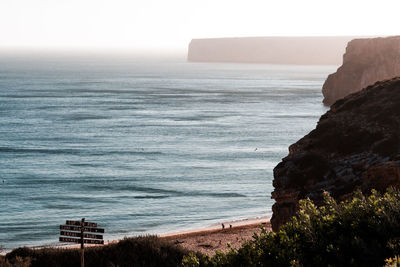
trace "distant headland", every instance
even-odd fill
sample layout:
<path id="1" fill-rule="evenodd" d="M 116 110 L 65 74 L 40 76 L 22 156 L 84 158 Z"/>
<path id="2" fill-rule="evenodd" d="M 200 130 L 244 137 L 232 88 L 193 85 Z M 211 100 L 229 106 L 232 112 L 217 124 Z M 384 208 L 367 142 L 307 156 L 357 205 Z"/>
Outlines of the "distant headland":
<path id="1" fill-rule="evenodd" d="M 189 44 L 187 60 L 193 62 L 225 62 L 248 63 L 285 64 L 312 65 L 341 65 L 342 59 L 347 43 L 352 40 L 360 37 L 350 36 L 338 36 L 336 37 L 258 37 L 226 38 L 194 39 Z"/>
<path id="2" fill-rule="evenodd" d="M 331 105 L 336 101 L 350 94 L 358 91 L 378 81 L 389 79 L 400 76 L 400 36 L 393 36 L 384 38 L 370 38 L 356 39 L 349 42 L 346 49 L 346 52 L 343 56 L 343 63 L 334 74 L 329 75 L 323 86 L 324 104 Z"/>

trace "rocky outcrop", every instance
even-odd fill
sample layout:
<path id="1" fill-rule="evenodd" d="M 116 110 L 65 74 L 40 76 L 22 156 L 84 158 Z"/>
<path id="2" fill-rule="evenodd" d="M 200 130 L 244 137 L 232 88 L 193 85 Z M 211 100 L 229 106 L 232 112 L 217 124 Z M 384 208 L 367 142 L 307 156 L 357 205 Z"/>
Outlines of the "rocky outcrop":
<path id="1" fill-rule="evenodd" d="M 322 65 L 326 64 L 333 65 L 340 65 L 342 62 L 342 56 L 345 50 L 346 44 L 356 37 L 259 37 L 227 38 L 194 39 L 190 42 L 188 50 L 188 61 L 199 62 L 225 62 L 248 63 L 285 64 Z"/>
<path id="2" fill-rule="evenodd" d="M 342 66 L 338 68 L 337 72 L 329 75 L 323 86 L 324 104 L 329 105 L 333 104 L 335 101 L 344 97 L 378 81 L 400 76 L 400 36 L 395 37 L 379 38 L 356 39 L 349 42 L 346 49 L 346 52 L 343 57 L 343 62 Z"/>
<path id="3" fill-rule="evenodd" d="M 275 189 L 271 196 L 276 201 L 273 207 L 272 226 L 274 230 L 294 216 L 299 207 L 299 199 L 309 198 L 319 205 L 323 202 L 323 191 L 328 191 L 336 200 L 343 200 L 351 196 L 354 191 L 359 188 L 365 193 L 369 193 L 371 189 L 383 190 L 390 186 L 400 186 L 400 78 L 395 78 L 377 83 L 342 99 L 333 104 L 328 112 L 321 117 L 316 128 L 297 142 L 289 147 L 289 155 L 285 158 L 275 167 L 273 185 Z"/>

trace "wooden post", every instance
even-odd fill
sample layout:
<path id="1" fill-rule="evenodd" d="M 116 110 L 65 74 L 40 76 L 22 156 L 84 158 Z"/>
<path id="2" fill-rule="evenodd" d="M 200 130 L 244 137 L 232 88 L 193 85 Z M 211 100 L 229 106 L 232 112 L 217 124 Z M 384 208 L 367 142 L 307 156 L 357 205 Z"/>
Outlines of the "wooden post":
<path id="1" fill-rule="evenodd" d="M 85 224 L 84 226 L 85 220 L 85 218 L 82 218 L 81 223 L 81 252 L 80 254 L 81 258 L 81 267 L 84 267 L 84 230 Z"/>
<path id="2" fill-rule="evenodd" d="M 80 255 L 81 267 L 84 267 L 84 243 L 93 244 L 100 244 L 104 245 L 103 234 L 98 234 L 106 232 L 104 228 L 98 228 L 98 224 L 94 222 L 86 222 L 84 217 L 80 220 L 75 221 L 73 220 L 66 220 L 66 225 L 60 225 L 60 233 L 59 242 L 69 242 L 77 244 L 81 244 Z"/>

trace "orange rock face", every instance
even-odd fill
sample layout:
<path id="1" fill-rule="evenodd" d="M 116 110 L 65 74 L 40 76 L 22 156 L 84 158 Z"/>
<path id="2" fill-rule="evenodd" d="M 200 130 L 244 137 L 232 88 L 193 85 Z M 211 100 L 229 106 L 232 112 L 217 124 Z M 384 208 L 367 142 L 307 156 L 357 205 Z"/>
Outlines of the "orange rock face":
<path id="1" fill-rule="evenodd" d="M 383 192 L 388 186 L 400 186 L 400 78 L 393 79 L 380 82 L 368 87 L 357 93 L 352 94 L 336 102 L 327 113 L 321 117 L 316 128 L 289 148 L 289 155 L 285 158 L 275 167 L 273 184 L 275 189 L 272 195 L 276 202 L 273 207 L 272 228 L 276 230 L 295 215 L 299 207 L 299 199 L 309 198 L 319 205 L 323 203 L 323 191 L 327 191 L 337 200 L 348 199 L 357 188 L 368 194 L 373 188 Z"/>
<path id="2" fill-rule="evenodd" d="M 331 105 L 336 101 L 352 93 L 360 91 L 361 89 L 373 84 L 378 81 L 392 78 L 400 76 L 400 36 L 394 37 L 359 39 L 355 39 L 349 42 L 346 49 L 346 52 L 343 57 L 343 62 L 342 66 L 338 68 L 337 72 L 329 75 L 323 86 L 324 104 Z"/>

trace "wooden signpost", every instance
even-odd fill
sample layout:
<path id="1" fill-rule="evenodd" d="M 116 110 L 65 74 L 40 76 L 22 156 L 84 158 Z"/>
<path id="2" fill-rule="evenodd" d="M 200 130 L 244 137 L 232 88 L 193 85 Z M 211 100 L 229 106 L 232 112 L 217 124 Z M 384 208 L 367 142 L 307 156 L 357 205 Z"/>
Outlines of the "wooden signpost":
<path id="1" fill-rule="evenodd" d="M 60 225 L 60 233 L 59 242 L 69 242 L 81 244 L 81 267 L 84 267 L 84 244 L 104 244 L 103 235 L 94 233 L 104 233 L 104 228 L 99 228 L 97 223 L 90 222 L 86 222 L 84 217 L 81 221 L 77 221 L 67 220 L 65 225 Z"/>

